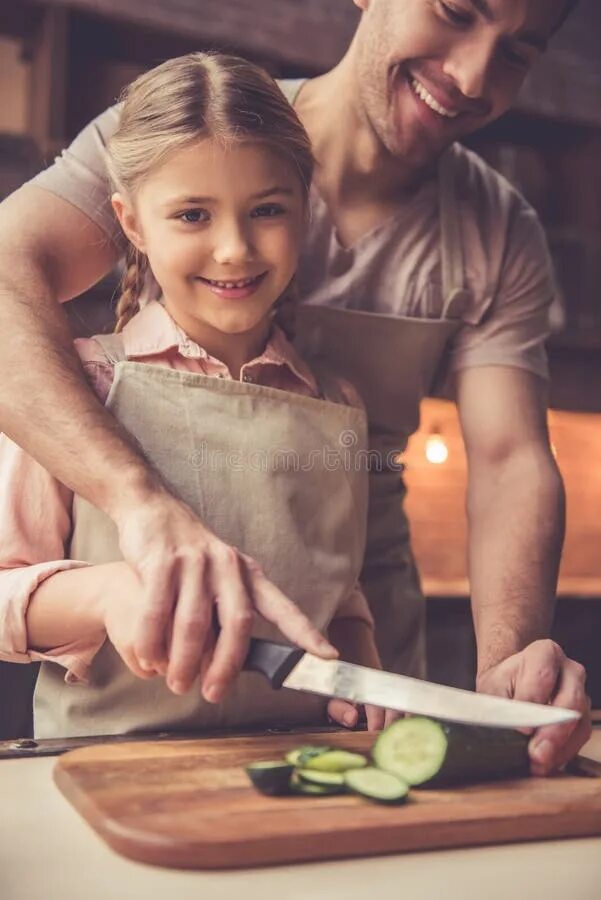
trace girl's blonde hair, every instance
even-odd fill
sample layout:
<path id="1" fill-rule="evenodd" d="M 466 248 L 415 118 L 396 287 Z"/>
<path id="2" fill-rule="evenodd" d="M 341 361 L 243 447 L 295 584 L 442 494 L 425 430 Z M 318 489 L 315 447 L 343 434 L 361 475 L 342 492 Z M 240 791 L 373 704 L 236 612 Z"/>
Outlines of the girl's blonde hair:
<path id="1" fill-rule="evenodd" d="M 227 146 L 238 141 L 259 141 L 289 163 L 297 173 L 307 202 L 314 166 L 310 140 L 297 115 L 275 82 L 263 69 L 241 58 L 216 53 L 196 52 L 166 62 L 137 78 L 123 93 L 119 127 L 108 142 L 107 166 L 113 189 L 133 198 L 141 183 L 174 152 L 202 138 L 217 139 Z M 139 309 L 139 299 L 148 266 L 147 258 L 130 244 L 116 312 L 117 321 L 115 331 L 119 332 Z M 294 301 L 294 286 L 276 303 L 276 318 L 289 334 L 292 319 L 290 306 Z"/>

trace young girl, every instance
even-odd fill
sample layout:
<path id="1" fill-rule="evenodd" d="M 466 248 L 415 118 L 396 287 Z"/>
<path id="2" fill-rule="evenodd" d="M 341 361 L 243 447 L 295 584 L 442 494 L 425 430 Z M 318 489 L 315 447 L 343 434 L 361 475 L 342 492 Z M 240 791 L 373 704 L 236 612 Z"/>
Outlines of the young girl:
<path id="1" fill-rule="evenodd" d="M 370 613 L 358 585 L 365 537 L 366 474 L 348 451 L 365 449 L 366 419 L 352 388 L 324 374 L 317 376 L 293 349 L 280 325 L 289 319 L 293 279 L 302 237 L 313 165 L 308 139 L 292 109 L 271 79 L 254 65 L 231 57 L 195 53 L 164 64 L 139 78 L 126 92 L 118 128 L 108 147 L 108 163 L 114 187 L 113 207 L 130 244 L 128 265 L 118 306 L 116 333 L 75 342 L 85 369 L 101 401 L 114 413 L 167 483 L 221 539 L 258 561 L 268 576 L 349 658 L 367 665 L 378 665 Z M 0 445 L 0 658 L 18 662 L 43 661 L 33 704 L 36 737 L 319 722 L 324 709 L 319 697 L 272 691 L 259 675 L 243 673 L 223 701 L 214 705 L 204 700 L 198 683 L 187 693 L 138 669 L 129 649 L 141 597 L 137 574 L 121 559 L 115 526 L 108 517 L 62 485 L 4 436 Z M 354 724 L 358 713 L 350 706 L 332 701 L 329 714 Z M 257 620 L 254 635 L 278 638 L 276 629 Z M 153 298 L 144 287 L 152 273 L 161 295 Z M 376 728 L 382 713 L 369 710 Z"/>

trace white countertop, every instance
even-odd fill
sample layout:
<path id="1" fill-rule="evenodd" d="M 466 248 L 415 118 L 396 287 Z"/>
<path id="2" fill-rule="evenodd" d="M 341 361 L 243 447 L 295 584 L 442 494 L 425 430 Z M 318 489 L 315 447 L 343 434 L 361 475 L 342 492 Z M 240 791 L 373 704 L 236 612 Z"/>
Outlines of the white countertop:
<path id="1" fill-rule="evenodd" d="M 230 872 L 189 872 L 161 869 L 131 862 L 111 851 L 67 802 L 53 784 L 51 774 L 56 758 L 0 760 L 0 900 L 149 900 L 360 900 L 368 900 L 389 892 L 391 897 L 409 900 L 601 900 L 601 838 L 565 840 L 401 855 Z M 601 730 L 582 752 L 601 761 Z"/>

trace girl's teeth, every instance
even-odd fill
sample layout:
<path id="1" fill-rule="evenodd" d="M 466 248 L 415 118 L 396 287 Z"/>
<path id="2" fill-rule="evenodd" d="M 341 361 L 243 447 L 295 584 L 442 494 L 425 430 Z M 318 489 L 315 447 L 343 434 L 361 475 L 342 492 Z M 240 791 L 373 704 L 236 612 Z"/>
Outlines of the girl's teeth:
<path id="1" fill-rule="evenodd" d="M 250 278 L 237 282 L 225 282 L 208 279 L 209 283 L 219 288 L 226 289 L 242 288 L 249 285 L 255 281 L 255 278 Z"/>
<path id="2" fill-rule="evenodd" d="M 449 111 L 436 101 L 427 90 L 417 79 L 413 78 L 411 81 L 411 87 L 418 97 L 435 112 L 443 117 L 452 119 L 457 117 L 458 113 Z"/>

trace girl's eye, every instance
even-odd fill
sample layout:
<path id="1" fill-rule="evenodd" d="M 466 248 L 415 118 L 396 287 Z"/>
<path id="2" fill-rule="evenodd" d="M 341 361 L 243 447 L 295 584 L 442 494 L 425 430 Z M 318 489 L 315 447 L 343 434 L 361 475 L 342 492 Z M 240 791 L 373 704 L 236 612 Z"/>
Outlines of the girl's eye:
<path id="1" fill-rule="evenodd" d="M 467 26 L 471 24 L 473 18 L 471 13 L 464 9 L 456 7 L 440 0 L 439 0 L 439 4 L 444 15 L 448 21 L 457 26 Z"/>
<path id="2" fill-rule="evenodd" d="M 203 209 L 190 209 L 178 215 L 177 218 L 189 224 L 195 224 L 208 221 L 210 218 L 208 211 Z"/>
<path id="3" fill-rule="evenodd" d="M 270 218 L 279 216 L 285 214 L 285 208 L 279 204 L 273 203 L 271 204 L 264 204 L 254 209 L 251 214 L 254 217 L 263 217 Z"/>

